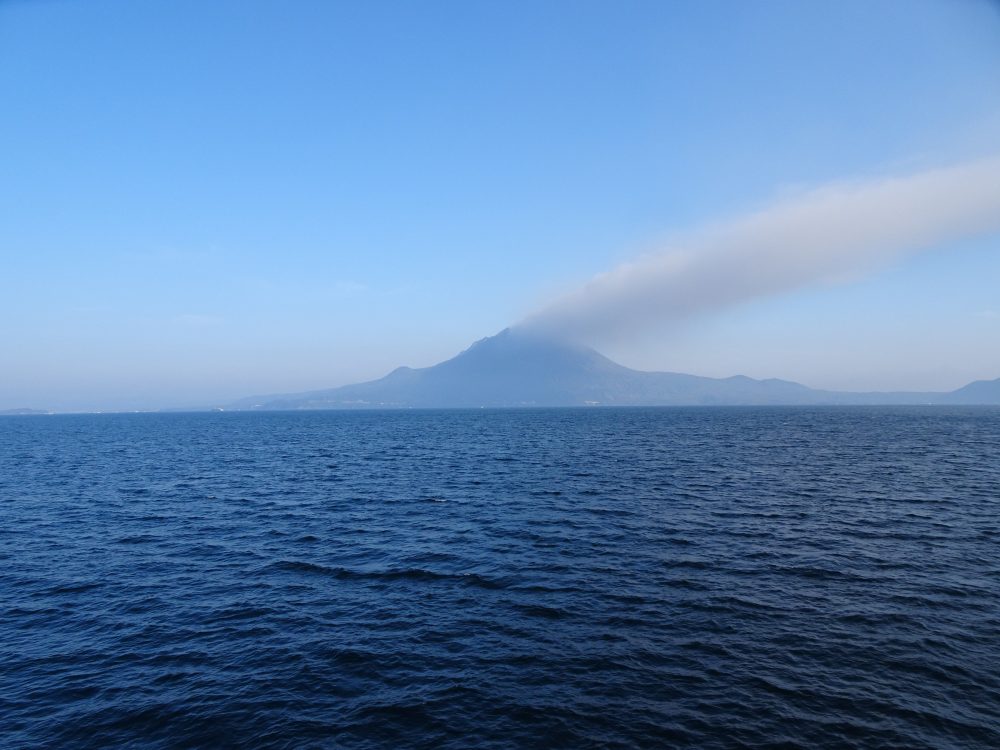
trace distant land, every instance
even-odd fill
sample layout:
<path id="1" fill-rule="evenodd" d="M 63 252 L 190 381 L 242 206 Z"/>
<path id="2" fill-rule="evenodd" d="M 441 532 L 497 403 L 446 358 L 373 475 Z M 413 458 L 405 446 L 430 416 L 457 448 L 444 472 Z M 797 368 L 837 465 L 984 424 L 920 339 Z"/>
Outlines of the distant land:
<path id="1" fill-rule="evenodd" d="M 1000 405 L 1000 379 L 974 382 L 952 392 L 842 392 L 811 389 L 798 383 L 776 379 L 759 380 L 739 375 L 720 379 L 678 373 L 637 371 L 616 363 L 590 348 L 542 338 L 507 328 L 495 336 L 482 339 L 454 357 L 431 367 L 415 369 L 402 366 L 378 380 L 317 391 L 249 397 L 225 406 L 225 410 L 253 411 L 321 409 L 588 406 L 805 405 Z"/>
<path id="2" fill-rule="evenodd" d="M 17 408 L 11 409 L 0 410 L 0 416 L 18 416 L 41 415 L 51 414 L 52 412 L 48 411 L 28 408 Z"/>

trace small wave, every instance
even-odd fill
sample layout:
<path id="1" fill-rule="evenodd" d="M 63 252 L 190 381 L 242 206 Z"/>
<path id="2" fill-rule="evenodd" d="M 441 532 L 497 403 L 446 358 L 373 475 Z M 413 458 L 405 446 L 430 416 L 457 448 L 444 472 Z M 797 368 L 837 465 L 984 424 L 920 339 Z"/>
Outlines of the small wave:
<path id="1" fill-rule="evenodd" d="M 375 581 L 451 581 L 486 589 L 502 589 L 508 586 L 506 582 L 490 578 L 477 573 L 444 573 L 421 568 L 402 568 L 372 571 L 352 569 L 339 566 L 330 566 L 302 561 L 283 560 L 264 567 L 264 571 L 278 571 L 293 572 L 333 577 L 344 580 Z"/>
<path id="2" fill-rule="evenodd" d="M 713 568 L 713 564 L 709 561 L 697 559 L 680 559 L 676 560 L 667 560 L 663 562 L 664 566 L 668 568 L 682 568 L 696 570 L 709 570 Z"/>
<path id="3" fill-rule="evenodd" d="M 869 581 L 868 577 L 863 576 L 846 571 L 816 566 L 785 566 L 775 565 L 770 568 L 779 574 L 818 580 L 838 580 L 860 582 Z"/>
<path id="4" fill-rule="evenodd" d="M 515 604 L 514 608 L 527 616 L 545 619 L 556 620 L 560 620 L 569 616 L 569 612 L 560 608 L 534 604 Z"/>
<path id="5" fill-rule="evenodd" d="M 670 587 L 695 591 L 706 591 L 711 589 L 711 586 L 701 582 L 686 578 L 671 578 L 664 581 L 664 584 Z"/>
<path id="6" fill-rule="evenodd" d="M 101 588 L 104 585 L 100 582 L 82 582 L 78 583 L 69 583 L 57 585 L 45 592 L 50 595 L 69 595 L 81 593 Z"/>
<path id="7" fill-rule="evenodd" d="M 217 612 L 213 612 L 208 619 L 215 621 L 225 621 L 236 620 L 257 619 L 275 614 L 277 612 L 273 608 L 267 607 L 256 606 L 248 604 L 241 604 L 232 606 Z"/>
<path id="8" fill-rule="evenodd" d="M 147 534 L 141 534 L 137 535 L 126 536 L 117 540 L 117 544 L 142 544 L 157 541 L 157 537 Z"/>

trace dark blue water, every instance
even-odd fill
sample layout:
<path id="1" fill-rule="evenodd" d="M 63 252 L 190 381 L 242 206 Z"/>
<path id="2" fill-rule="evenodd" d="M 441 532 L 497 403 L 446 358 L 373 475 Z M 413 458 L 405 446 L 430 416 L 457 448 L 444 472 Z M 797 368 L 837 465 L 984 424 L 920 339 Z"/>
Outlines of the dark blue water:
<path id="1" fill-rule="evenodd" d="M 928 408 L 787 409 L 783 408 L 64 416 L 0 418 L 0 745 L 6 747 L 627 748 L 631 747 L 1000 748 L 1000 410 Z"/>

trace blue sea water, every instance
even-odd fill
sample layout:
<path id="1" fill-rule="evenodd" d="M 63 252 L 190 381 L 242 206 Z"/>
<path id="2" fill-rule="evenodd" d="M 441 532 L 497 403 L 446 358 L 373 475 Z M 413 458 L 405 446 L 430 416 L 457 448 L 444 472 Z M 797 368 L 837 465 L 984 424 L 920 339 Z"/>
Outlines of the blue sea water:
<path id="1" fill-rule="evenodd" d="M 0 746 L 12 748 L 737 748 L 998 748 L 1000 738 L 1000 410 L 967 408 L 706 408 L 53 416 L 0 418 Z"/>

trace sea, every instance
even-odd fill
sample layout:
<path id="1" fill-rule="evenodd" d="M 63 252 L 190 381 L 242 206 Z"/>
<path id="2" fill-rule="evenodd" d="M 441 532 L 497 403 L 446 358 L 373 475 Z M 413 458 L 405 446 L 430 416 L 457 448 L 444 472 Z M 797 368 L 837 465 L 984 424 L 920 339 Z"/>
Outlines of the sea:
<path id="1" fill-rule="evenodd" d="M 0 418 L 0 748 L 510 748 L 1000 748 L 1000 409 L 935 407 L 725 408 L 721 407 L 67 415 Z"/>

